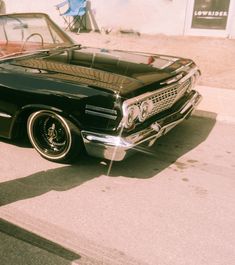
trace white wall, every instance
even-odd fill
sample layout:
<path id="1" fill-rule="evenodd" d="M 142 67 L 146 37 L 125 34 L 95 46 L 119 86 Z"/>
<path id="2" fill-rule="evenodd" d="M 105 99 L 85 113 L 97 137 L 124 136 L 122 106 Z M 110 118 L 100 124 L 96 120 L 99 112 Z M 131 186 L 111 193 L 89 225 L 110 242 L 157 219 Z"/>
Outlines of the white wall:
<path id="1" fill-rule="evenodd" d="M 233 12 L 231 16 L 230 24 L 229 26 L 231 27 L 230 34 L 230 38 L 234 38 L 235 40 L 235 0 L 231 3 L 231 8 L 229 9 L 234 11 Z"/>
<path id="2" fill-rule="evenodd" d="M 99 28 L 116 29 L 130 29 L 145 33 L 154 34 L 161 33 L 169 35 L 180 35 L 184 34 L 186 12 L 187 4 L 194 0 L 89 0 L 91 8 L 89 13 L 91 14 Z M 15 12 L 43 12 L 48 13 L 53 20 L 57 22 L 61 26 L 65 25 L 63 21 L 58 12 L 54 6 L 64 0 L 41 0 L 37 1 L 33 0 L 22 0 L 18 1 L 14 0 L 4 0 L 6 5 L 6 10 L 8 13 Z M 230 26 L 231 30 L 231 34 L 235 39 L 235 0 L 229 0 L 233 5 L 231 9 L 233 13 Z"/>
<path id="3" fill-rule="evenodd" d="M 93 10 L 100 26 L 127 29 L 133 29 L 139 31 L 143 33 L 160 33 L 180 35 L 183 31 L 186 8 L 186 4 L 187 0 L 114 0 L 110 1 L 104 0 L 96 0 L 91 2 L 91 7 Z"/>
<path id="4" fill-rule="evenodd" d="M 187 0 L 108 0 L 90 0 L 91 6 L 91 11 L 99 27 L 119 29 L 132 29 L 144 33 L 149 33 L 153 34 L 157 33 L 161 33 L 179 35 L 183 33 L 186 5 Z M 5 0 L 7 13 L 16 12 L 44 12 L 49 14 L 51 18 L 61 25 L 63 25 L 63 21 L 54 6 L 64 0 L 42 0 L 38 1 L 26 0 L 22 0 L 18 1 L 14 0 Z"/>
<path id="5" fill-rule="evenodd" d="M 41 12 L 49 14 L 52 19 L 61 25 L 63 24 L 63 20 L 62 19 L 58 14 L 59 14 L 55 7 L 55 5 L 63 1 L 64 0 L 41 0 L 37 1 L 33 0 L 19 0 L 21 1 L 13 0 L 4 0 L 6 7 L 6 11 L 7 13 L 24 12 Z"/>

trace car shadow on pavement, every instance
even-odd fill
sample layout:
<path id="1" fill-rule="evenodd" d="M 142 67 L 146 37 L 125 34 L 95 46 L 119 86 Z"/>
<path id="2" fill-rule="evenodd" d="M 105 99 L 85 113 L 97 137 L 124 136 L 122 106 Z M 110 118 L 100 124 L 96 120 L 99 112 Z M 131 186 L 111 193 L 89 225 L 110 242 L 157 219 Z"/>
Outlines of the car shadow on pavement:
<path id="1" fill-rule="evenodd" d="M 1 245 L 0 250 L 1 264 L 13 265 L 18 264 L 35 264 L 33 265 L 42 264 L 68 265 L 74 262 L 80 260 L 81 256 L 65 248 L 58 244 L 44 238 L 24 229 L 1 218 L 0 219 L 0 237 Z"/>
<path id="2" fill-rule="evenodd" d="M 145 178 L 149 178 L 159 173 L 173 164 L 182 156 L 192 150 L 206 140 L 210 133 L 214 127 L 216 120 L 214 119 L 202 117 L 195 117 L 195 116 L 190 119 L 185 121 L 176 127 L 171 131 L 167 134 L 158 139 L 155 145 L 151 148 L 145 149 L 143 153 L 138 153 L 127 159 L 121 162 L 120 167 L 118 163 L 114 163 L 110 172 L 110 176 L 115 176 L 119 175 L 124 176 L 144 179 Z M 186 165 L 181 164 L 181 166 L 177 163 L 179 169 L 183 169 Z M 197 162 L 196 160 L 193 162 Z"/>
<path id="3" fill-rule="evenodd" d="M 7 144 L 16 146 L 22 148 L 33 148 L 27 136 L 25 137 L 12 139 L 0 138 L 0 141 Z"/>
<path id="4" fill-rule="evenodd" d="M 179 125 L 166 135 L 160 138 L 153 148 L 146 149 L 145 152 L 139 152 L 132 156 L 121 162 L 116 162 L 112 163 L 94 158 L 85 156 L 76 164 L 39 172 L 33 174 L 22 178 L 0 183 L 0 206 L 6 205 L 20 200 L 39 196 L 53 190 L 60 191 L 65 191 L 79 186 L 88 181 L 103 175 L 107 175 L 111 177 L 124 176 L 122 177 L 145 179 L 153 177 L 163 170 L 167 168 L 183 155 L 193 149 L 204 141 L 205 141 L 215 124 L 215 120 L 206 118 L 193 117 Z"/>

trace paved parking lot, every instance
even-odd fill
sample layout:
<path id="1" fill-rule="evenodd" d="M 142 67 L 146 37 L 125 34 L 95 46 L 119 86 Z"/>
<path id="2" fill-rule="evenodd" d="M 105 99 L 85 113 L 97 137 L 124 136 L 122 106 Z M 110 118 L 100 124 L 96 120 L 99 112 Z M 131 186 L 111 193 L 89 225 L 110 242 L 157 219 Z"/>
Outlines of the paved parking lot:
<path id="1" fill-rule="evenodd" d="M 55 164 L 43 159 L 24 141 L 13 142 L 0 140 L 0 255 L 3 265 L 34 264 L 125 265 L 209 265 L 234 265 L 235 197 L 234 173 L 235 169 L 235 118 L 233 105 L 235 84 L 234 73 L 234 40 L 207 38 L 156 36 L 133 36 L 129 37 L 114 35 L 82 34 L 75 36 L 77 40 L 85 45 L 171 54 L 193 58 L 199 65 L 203 73 L 201 84 L 222 87 L 231 89 L 200 88 L 204 98 L 195 116 L 181 124 L 167 135 L 161 138 L 156 145 L 145 153 L 139 153 L 122 162 L 112 164 L 110 172 L 108 162 L 85 156 L 74 165 Z"/>
<path id="2" fill-rule="evenodd" d="M 164 137 L 146 154 L 139 153 L 120 163 L 115 163 L 109 175 L 107 175 L 109 164 L 99 159 L 84 157 L 75 165 L 60 165 L 43 160 L 27 143 L 19 143 L 0 142 L 1 171 L 0 176 L 0 218 L 35 234 L 73 253 L 73 258 L 62 259 L 62 264 L 108 264 L 143 264 L 192 265 L 196 264 L 233 265 L 235 259 L 234 250 L 235 240 L 234 235 L 235 225 L 234 194 L 235 144 L 233 140 L 235 132 L 235 126 L 227 123 L 216 122 L 212 119 L 194 117 L 184 122 Z M 58 264 L 56 259 L 47 264 Z M 17 244 L 14 251 L 21 251 Z M 36 240 L 30 240 L 31 244 Z"/>

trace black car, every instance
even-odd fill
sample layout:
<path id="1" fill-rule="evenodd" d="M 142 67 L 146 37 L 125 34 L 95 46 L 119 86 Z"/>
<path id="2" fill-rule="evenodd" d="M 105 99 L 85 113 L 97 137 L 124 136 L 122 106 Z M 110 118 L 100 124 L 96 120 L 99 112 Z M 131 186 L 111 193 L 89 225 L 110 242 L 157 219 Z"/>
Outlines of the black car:
<path id="1" fill-rule="evenodd" d="M 135 150 L 143 144 L 150 146 L 162 135 L 189 116 L 201 99 L 201 95 L 193 88 L 200 74 L 199 69 L 192 60 L 163 55 L 85 47 L 77 44 L 56 25 L 46 14 L 38 13 L 19 13 L 21 14 L 0 15 L 0 137 L 12 139 L 27 133 L 34 148 L 45 158 L 52 161 L 66 162 L 78 157 L 80 152 L 84 149 L 91 155 L 117 161 L 122 160 L 130 150 Z"/>

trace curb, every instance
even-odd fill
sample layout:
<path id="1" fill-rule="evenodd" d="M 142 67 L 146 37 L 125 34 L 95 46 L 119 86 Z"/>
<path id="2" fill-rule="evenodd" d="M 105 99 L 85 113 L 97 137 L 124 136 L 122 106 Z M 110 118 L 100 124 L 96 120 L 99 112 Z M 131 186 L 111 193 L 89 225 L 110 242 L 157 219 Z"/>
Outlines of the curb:
<path id="1" fill-rule="evenodd" d="M 235 125 L 235 117 L 226 115 L 222 115 L 217 113 L 207 111 L 205 110 L 197 109 L 193 112 L 192 116 L 203 118 L 211 119 L 216 121 L 219 122 L 228 124 Z"/>
<path id="2" fill-rule="evenodd" d="M 139 261 L 134 258 L 129 256 L 121 251 L 103 246 L 98 245 L 94 242 L 90 240 L 85 238 L 83 235 L 75 234 L 71 231 L 60 227 L 48 222 L 36 218 L 20 210 L 13 206 L 11 206 L 10 209 L 0 209 L 0 218 L 18 227 L 26 230 L 44 239 L 52 242 L 61 246 L 62 247 L 79 255 L 81 257 L 77 260 L 70 260 L 71 265 L 135 265 L 148 265 L 146 262 Z"/>
<path id="3" fill-rule="evenodd" d="M 201 102 L 192 114 L 194 116 L 204 118 L 212 119 L 218 122 L 220 122 L 228 124 L 235 124 L 235 110 L 234 106 L 235 98 L 235 90 L 220 88 L 204 86 L 196 86 L 195 90 L 196 90 L 201 94 L 203 98 Z"/>

